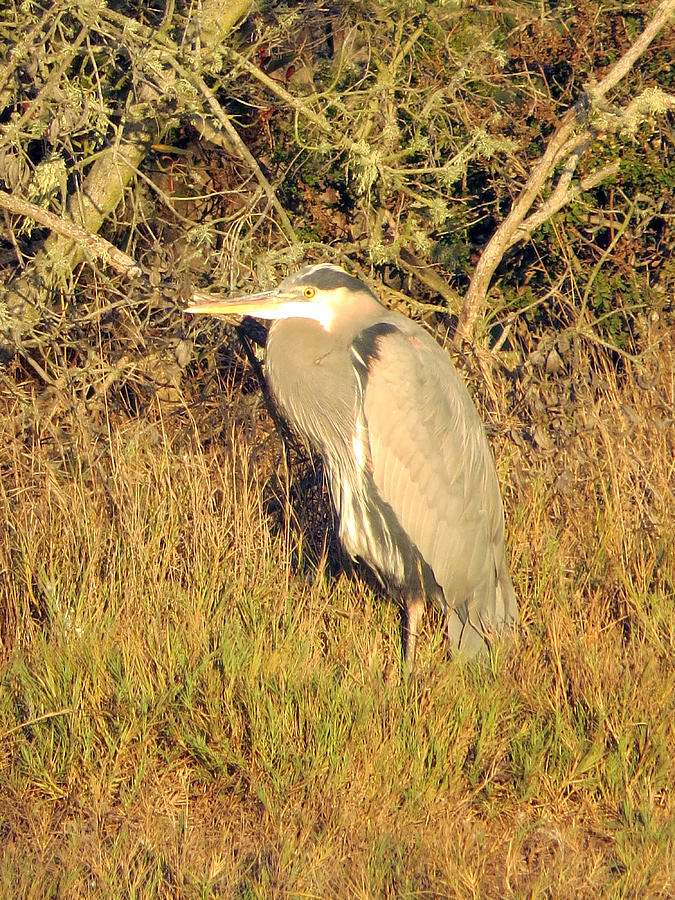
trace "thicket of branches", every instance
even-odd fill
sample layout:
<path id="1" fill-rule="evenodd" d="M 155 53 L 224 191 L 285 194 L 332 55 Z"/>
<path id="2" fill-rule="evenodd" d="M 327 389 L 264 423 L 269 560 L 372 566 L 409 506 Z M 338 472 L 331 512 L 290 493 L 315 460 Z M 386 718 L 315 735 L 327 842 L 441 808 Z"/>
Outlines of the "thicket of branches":
<path id="1" fill-rule="evenodd" d="M 191 3 L 133 4 L 121 2 L 51 2 L 6 4 L 1 13 L 0 123 L 1 239 L 0 352 L 47 383 L 80 386 L 175 379 L 193 356 L 179 308 L 195 287 L 224 291 L 271 281 L 306 258 L 340 261 L 367 279 L 376 273 L 388 288 L 386 300 L 451 317 L 463 339 L 481 335 L 521 359 L 535 348 L 546 329 L 559 338 L 582 335 L 619 355 L 638 354 L 648 318 L 671 315 L 675 283 L 675 114 L 673 2 L 504 3 L 494 7 L 392 0 L 362 4 Z"/>

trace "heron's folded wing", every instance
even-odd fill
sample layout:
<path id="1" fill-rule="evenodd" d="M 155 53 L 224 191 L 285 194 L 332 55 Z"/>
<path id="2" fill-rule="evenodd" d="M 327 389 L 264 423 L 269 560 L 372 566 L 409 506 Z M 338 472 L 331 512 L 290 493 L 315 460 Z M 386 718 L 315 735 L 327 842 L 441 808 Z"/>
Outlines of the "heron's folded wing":
<path id="1" fill-rule="evenodd" d="M 451 607 L 465 602 L 473 593 L 479 603 L 494 604 L 495 575 L 503 557 L 503 519 L 500 495 L 494 465 L 480 419 L 464 385 L 448 357 L 430 336 L 415 326 L 403 329 L 379 326 L 375 336 L 362 335 L 355 345 L 366 358 L 361 375 L 363 417 L 367 426 L 374 482 L 383 500 L 391 506 L 402 527 L 431 568 Z"/>

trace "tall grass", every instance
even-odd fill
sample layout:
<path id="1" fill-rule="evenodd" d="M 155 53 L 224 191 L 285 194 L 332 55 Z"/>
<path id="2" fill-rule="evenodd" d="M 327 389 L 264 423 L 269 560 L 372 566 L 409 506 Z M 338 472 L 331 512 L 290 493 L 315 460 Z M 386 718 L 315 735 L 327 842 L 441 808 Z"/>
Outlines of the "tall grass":
<path id="1" fill-rule="evenodd" d="M 667 352 L 648 390 L 628 371 L 620 382 L 609 370 L 569 407 L 558 396 L 552 450 L 512 436 L 527 433 L 524 405 L 507 413 L 506 384 L 498 383 L 492 420 L 498 464 L 505 488 L 512 567 L 524 621 L 513 648 L 500 648 L 483 664 L 464 665 L 448 660 L 439 619 L 429 616 L 414 682 L 401 676 L 399 609 L 374 593 L 358 572 L 333 574 L 324 557 L 312 558 L 281 491 L 282 518 L 271 511 L 268 486 L 280 452 L 260 418 L 245 428 L 235 418 L 214 434 L 184 406 L 151 405 L 142 418 L 88 410 L 80 399 L 41 395 L 7 381 L 2 388 L 0 591 L 2 658 L 0 701 L 0 895 L 23 897 L 441 897 L 486 898 L 666 897 L 675 895 L 673 816 L 675 581 L 673 506 L 673 369 Z M 530 385 L 545 401 L 549 422 L 556 386 L 541 378 Z M 241 404 L 235 390 L 224 401 L 229 411 Z"/>

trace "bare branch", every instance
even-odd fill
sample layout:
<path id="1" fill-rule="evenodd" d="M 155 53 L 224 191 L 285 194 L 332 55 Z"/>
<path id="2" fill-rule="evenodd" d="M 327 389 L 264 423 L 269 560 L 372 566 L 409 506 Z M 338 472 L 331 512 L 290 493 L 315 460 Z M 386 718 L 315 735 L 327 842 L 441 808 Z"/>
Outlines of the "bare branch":
<path id="1" fill-rule="evenodd" d="M 527 240 L 533 232 L 562 208 L 599 184 L 618 174 L 620 166 L 619 162 L 614 162 L 579 180 L 576 185 L 570 187 L 572 175 L 571 170 L 567 179 L 561 177 L 555 190 L 549 198 L 538 210 L 523 221 L 512 236 L 509 244 L 509 248 L 522 240 Z"/>
<path id="2" fill-rule="evenodd" d="M 284 232 L 291 243 L 298 243 L 293 227 L 272 186 L 261 170 L 257 162 L 239 135 L 231 121 L 224 111 L 212 92 L 198 73 L 190 73 L 174 60 L 170 63 L 181 76 L 194 82 L 206 100 L 216 119 L 222 126 L 235 150 L 250 166 L 268 199 L 278 214 Z"/>
<path id="3" fill-rule="evenodd" d="M 139 278 L 143 271 L 134 259 L 98 235 L 86 230 L 72 221 L 57 216 L 48 210 L 23 199 L 0 190 L 0 206 L 14 214 L 26 217 L 48 228 L 53 232 L 80 246 L 84 251 L 109 263 L 114 270 L 131 278 Z"/>
<path id="4" fill-rule="evenodd" d="M 625 77 L 640 57 L 663 28 L 668 24 L 675 14 L 675 0 L 662 0 L 653 17 L 631 47 L 624 54 L 614 65 L 595 87 L 586 88 L 590 102 L 595 103 L 603 97 Z"/>
<path id="5" fill-rule="evenodd" d="M 402 269 L 414 275 L 430 288 L 432 292 L 442 297 L 445 301 L 449 310 L 454 313 L 459 309 L 460 297 L 448 284 L 444 279 L 440 277 L 430 265 L 426 265 L 410 251 L 402 247 L 399 252 L 397 261 Z"/>
<path id="6" fill-rule="evenodd" d="M 274 80 L 243 56 L 229 47 L 226 53 L 244 69 L 266 87 L 288 106 L 300 113 L 320 129 L 324 134 L 334 135 L 334 129 L 329 121 L 324 115 L 308 106 L 301 98 L 295 96 L 285 89 L 278 81 Z"/>
<path id="7" fill-rule="evenodd" d="M 581 191 L 581 186 L 570 189 L 571 177 L 579 157 L 570 164 L 569 177 L 564 171 L 551 198 L 524 224 L 528 213 L 557 165 L 582 148 L 593 137 L 602 131 L 616 130 L 616 122 L 611 126 L 600 117 L 590 128 L 587 124 L 590 110 L 625 76 L 661 30 L 675 14 L 675 0 L 662 0 L 653 17 L 635 42 L 596 85 L 588 87 L 583 97 L 563 116 L 544 153 L 535 164 L 526 183 L 507 216 L 499 226 L 482 253 L 465 297 L 457 329 L 457 340 L 470 341 L 473 336 L 475 325 L 483 307 L 492 276 L 508 248 L 528 234 Z M 610 173 L 613 167 L 606 167 L 603 172 Z M 574 133 L 581 124 L 581 133 Z"/>

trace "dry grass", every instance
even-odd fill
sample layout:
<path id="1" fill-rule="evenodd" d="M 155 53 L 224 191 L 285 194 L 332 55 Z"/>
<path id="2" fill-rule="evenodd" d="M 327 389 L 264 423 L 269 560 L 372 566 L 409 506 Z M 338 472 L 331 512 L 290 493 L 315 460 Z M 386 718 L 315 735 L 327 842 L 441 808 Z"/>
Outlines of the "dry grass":
<path id="1" fill-rule="evenodd" d="M 269 474 L 280 447 L 261 451 L 266 431 L 250 414 L 207 435 L 210 419 L 195 423 L 186 407 L 153 404 L 142 419 L 91 413 L 80 400 L 33 395 L 27 386 L 3 385 L 0 569 L 2 657 L 0 708 L 0 895 L 27 897 L 281 897 L 641 898 L 674 896 L 673 821 L 675 590 L 673 483 L 675 389 L 670 347 L 662 342 L 652 372 L 591 375 L 564 381 L 531 375 L 519 383 L 514 398 L 505 382 L 495 381 L 493 435 L 506 493 L 512 566 L 523 609 L 523 626 L 515 647 L 482 665 L 464 666 L 447 661 L 438 621 L 429 621 L 414 685 L 400 678 L 398 610 L 375 596 L 358 575 L 332 577 L 305 564 L 297 531 L 269 512 Z M 515 438 L 535 432 L 540 444 Z M 223 401 L 230 415 L 237 394 Z"/>

